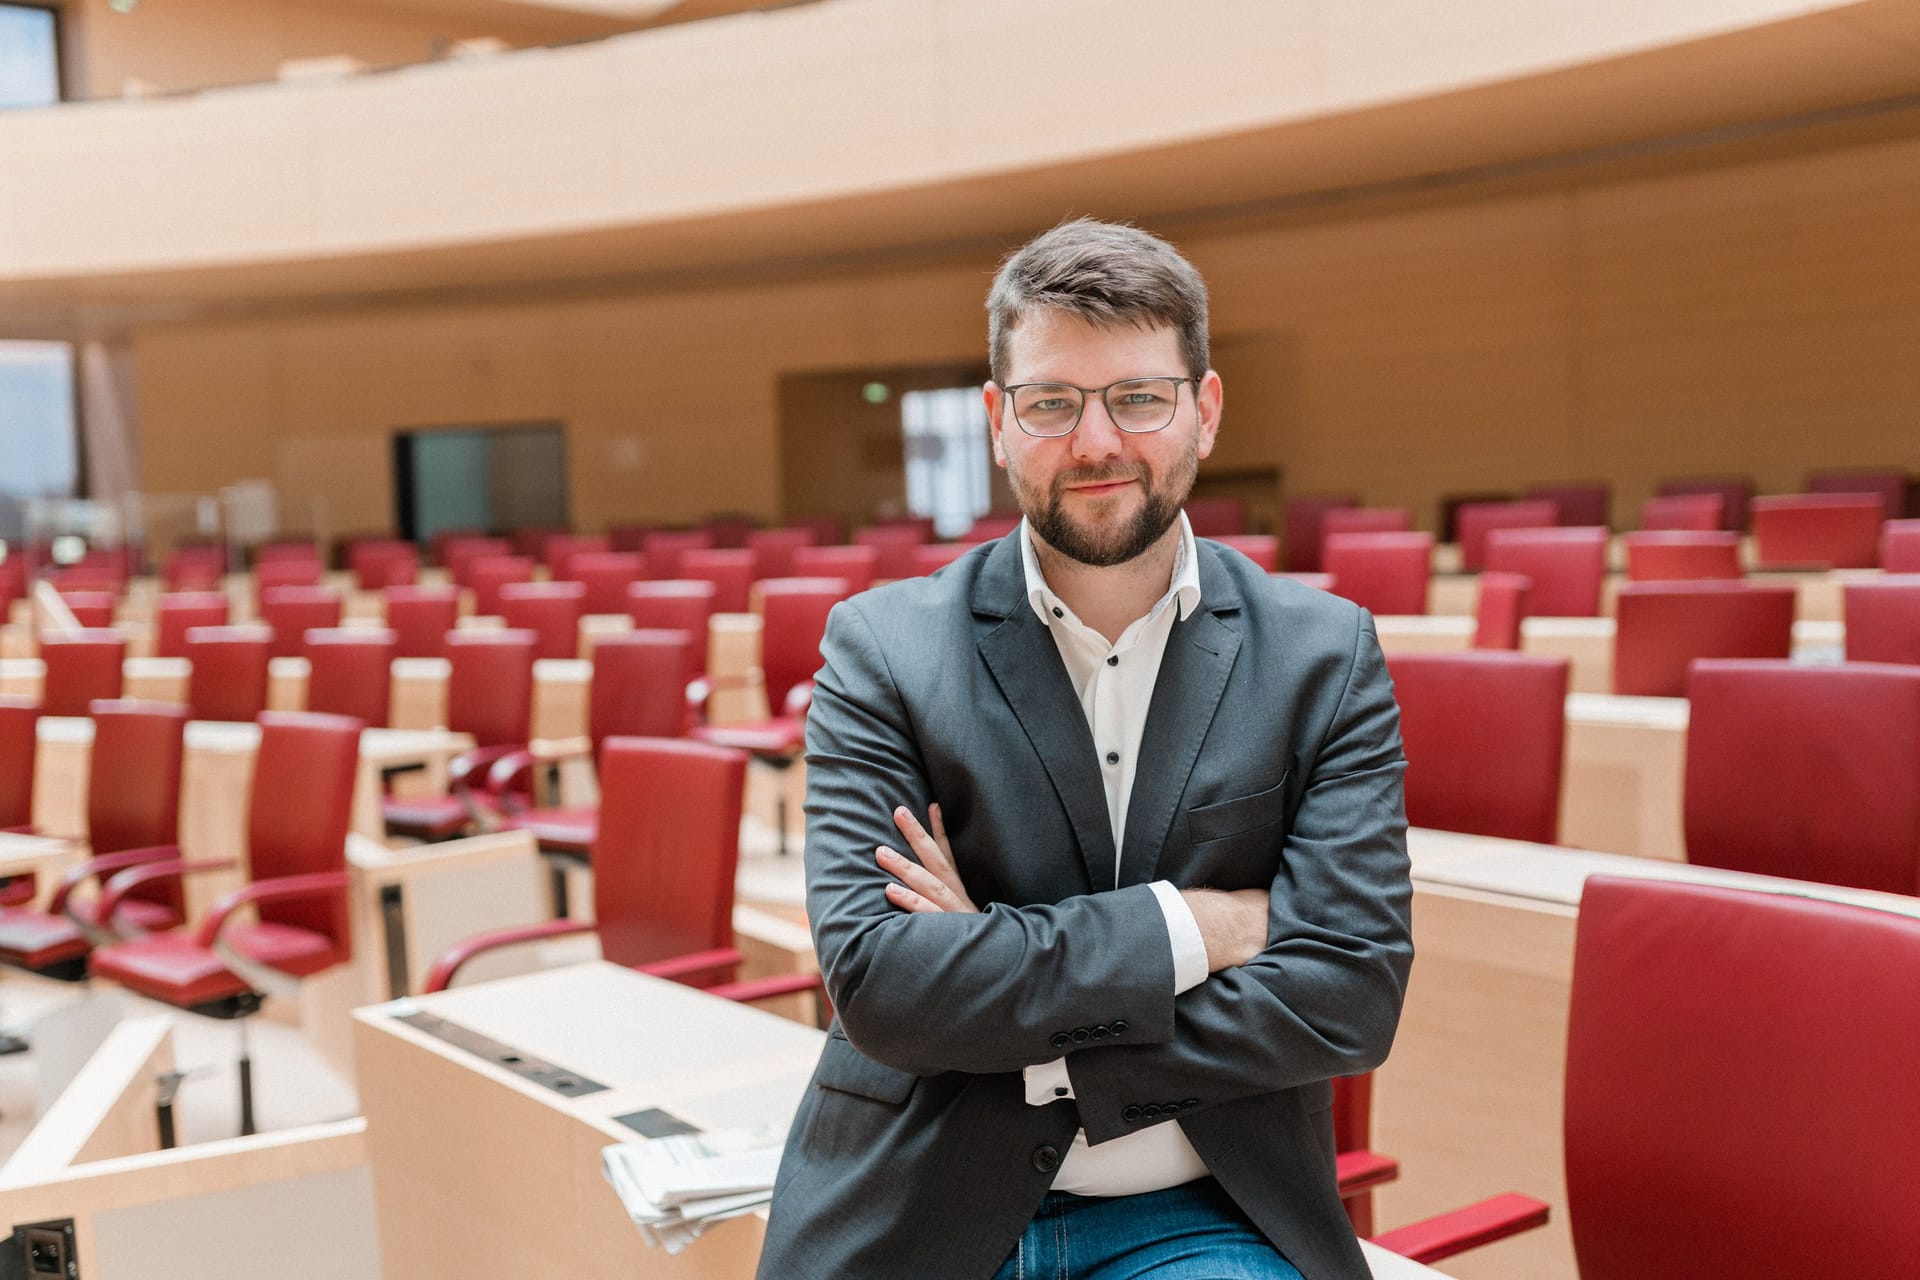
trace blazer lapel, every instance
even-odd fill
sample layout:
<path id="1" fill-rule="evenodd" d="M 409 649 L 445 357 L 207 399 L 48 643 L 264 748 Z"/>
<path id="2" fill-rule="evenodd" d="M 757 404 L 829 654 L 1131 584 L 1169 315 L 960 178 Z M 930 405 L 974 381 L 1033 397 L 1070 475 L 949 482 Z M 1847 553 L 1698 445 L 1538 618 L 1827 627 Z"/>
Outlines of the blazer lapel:
<path id="1" fill-rule="evenodd" d="M 1154 689 L 1141 742 L 1122 845 L 1121 887 L 1153 880 L 1161 850 L 1205 738 L 1219 706 L 1241 642 L 1240 633 L 1220 619 L 1239 613 L 1242 598 L 1206 543 L 1198 543 L 1202 596 L 1198 610 L 1172 628 Z"/>
<path id="2" fill-rule="evenodd" d="M 977 640 L 979 651 L 1039 757 L 1069 819 L 1093 890 L 1108 889 L 1115 884 L 1115 852 L 1096 748 L 1055 643 L 1026 600 L 1017 529 L 995 548 L 981 573 L 973 596 L 974 613 L 995 622 Z"/>

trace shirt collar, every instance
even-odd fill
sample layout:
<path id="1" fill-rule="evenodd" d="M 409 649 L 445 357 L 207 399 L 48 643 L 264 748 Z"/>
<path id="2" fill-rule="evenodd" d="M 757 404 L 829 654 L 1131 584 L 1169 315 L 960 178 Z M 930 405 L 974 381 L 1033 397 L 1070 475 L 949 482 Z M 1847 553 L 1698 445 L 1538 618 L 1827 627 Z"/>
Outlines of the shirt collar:
<path id="1" fill-rule="evenodd" d="M 1148 612 L 1148 617 L 1163 609 L 1170 599 L 1176 603 L 1176 619 L 1184 620 L 1199 607 L 1201 592 L 1195 539 L 1184 510 L 1179 515 L 1180 535 L 1168 590 Z M 1019 538 L 1026 591 L 1030 605 L 1041 622 L 1050 627 L 1055 619 L 1054 609 L 1072 613 L 1049 587 L 1041 570 L 1034 544 L 1030 522 L 1023 518 L 1019 530 Z"/>

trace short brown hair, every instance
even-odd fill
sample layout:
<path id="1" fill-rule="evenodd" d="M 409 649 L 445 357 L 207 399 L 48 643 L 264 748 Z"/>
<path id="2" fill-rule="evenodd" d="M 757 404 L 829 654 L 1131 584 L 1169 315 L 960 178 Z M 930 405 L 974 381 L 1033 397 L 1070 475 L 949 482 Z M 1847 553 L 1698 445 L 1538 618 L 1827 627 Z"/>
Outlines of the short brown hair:
<path id="1" fill-rule="evenodd" d="M 1199 378 L 1210 368 L 1207 287 L 1195 268 L 1168 242 L 1130 225 L 1080 218 L 1061 223 L 1013 252 L 1001 265 L 987 297 L 991 377 L 1004 384 L 1012 333 L 1031 310 L 1055 310 L 1070 313 L 1096 325 L 1167 326 L 1177 332 L 1191 377 Z"/>

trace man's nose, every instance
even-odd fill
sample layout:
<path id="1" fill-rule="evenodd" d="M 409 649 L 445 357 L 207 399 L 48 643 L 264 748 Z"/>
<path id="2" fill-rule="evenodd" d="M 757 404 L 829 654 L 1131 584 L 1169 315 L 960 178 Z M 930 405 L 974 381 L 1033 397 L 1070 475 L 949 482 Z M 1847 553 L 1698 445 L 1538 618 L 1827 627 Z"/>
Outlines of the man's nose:
<path id="1" fill-rule="evenodd" d="M 1124 435 L 1113 421 L 1102 396 L 1092 396 L 1087 399 L 1080 420 L 1072 434 L 1072 452 L 1076 459 L 1091 461 L 1112 457 L 1123 451 Z"/>

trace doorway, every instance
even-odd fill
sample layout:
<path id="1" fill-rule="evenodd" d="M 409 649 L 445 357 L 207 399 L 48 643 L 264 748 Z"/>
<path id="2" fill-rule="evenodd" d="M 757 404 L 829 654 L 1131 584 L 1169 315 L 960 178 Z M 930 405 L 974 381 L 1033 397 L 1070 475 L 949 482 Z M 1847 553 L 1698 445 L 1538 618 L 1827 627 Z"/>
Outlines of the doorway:
<path id="1" fill-rule="evenodd" d="M 402 537 L 423 542 L 443 530 L 483 530 L 502 534 L 522 528 L 569 528 L 565 427 L 556 423 L 474 427 L 448 427 L 400 431 L 394 437 L 396 524 Z"/>

